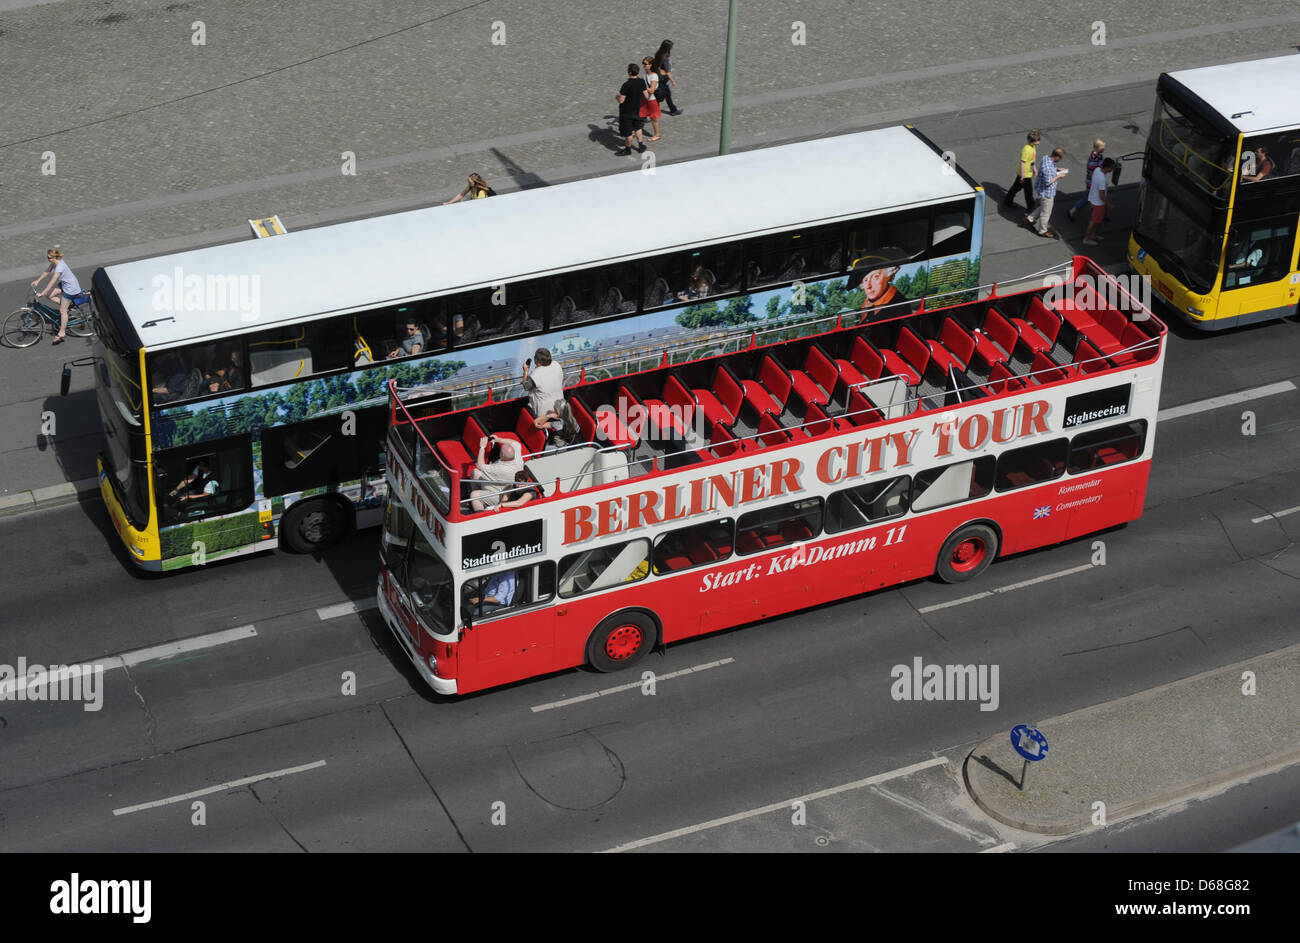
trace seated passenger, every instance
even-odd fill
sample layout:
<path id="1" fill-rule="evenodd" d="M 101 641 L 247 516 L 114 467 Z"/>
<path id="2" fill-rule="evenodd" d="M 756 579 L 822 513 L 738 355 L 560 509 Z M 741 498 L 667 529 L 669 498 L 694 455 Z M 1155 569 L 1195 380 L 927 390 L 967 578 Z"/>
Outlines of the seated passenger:
<path id="1" fill-rule="evenodd" d="M 402 357 L 413 356 L 422 352 L 426 346 L 426 341 L 421 332 L 417 321 L 412 318 L 405 321 L 406 338 L 387 355 L 388 359 L 396 359 Z"/>
<path id="2" fill-rule="evenodd" d="M 223 392 L 235 389 L 241 389 L 244 385 L 241 366 L 241 356 L 236 344 L 220 346 L 204 376 L 205 391 L 213 393 Z"/>
<path id="3" fill-rule="evenodd" d="M 569 446 L 577 440 L 579 432 L 570 407 L 563 398 L 555 399 L 551 408 L 533 421 L 534 428 L 547 430 L 547 447 L 557 449 Z"/>
<path id="4" fill-rule="evenodd" d="M 684 301 L 697 300 L 708 296 L 712 287 L 712 283 L 708 273 L 703 266 L 697 266 L 691 277 L 690 283 L 687 289 L 677 293 L 677 299 Z"/>
<path id="5" fill-rule="evenodd" d="M 481 439 L 475 464 L 476 477 L 482 486 L 470 493 L 470 503 L 474 512 L 480 512 L 489 507 L 498 508 L 503 491 L 512 485 L 518 472 L 523 471 L 523 463 L 517 452 L 513 441 L 494 435 Z M 493 445 L 493 451 L 498 454 L 494 457 L 485 455 L 490 440 Z"/>
<path id="6" fill-rule="evenodd" d="M 476 607 L 480 602 L 503 606 L 512 605 L 517 589 L 516 571 L 509 570 L 488 578 L 482 589 L 482 596 L 474 595 L 467 596 L 467 603 Z M 468 583 L 466 587 L 466 592 L 471 593 L 475 592 L 473 583 Z"/>
<path id="7" fill-rule="evenodd" d="M 528 472 L 521 469 L 515 476 L 515 485 L 503 494 L 498 506 L 502 508 L 519 508 L 543 496 L 540 486 L 533 482 Z"/>

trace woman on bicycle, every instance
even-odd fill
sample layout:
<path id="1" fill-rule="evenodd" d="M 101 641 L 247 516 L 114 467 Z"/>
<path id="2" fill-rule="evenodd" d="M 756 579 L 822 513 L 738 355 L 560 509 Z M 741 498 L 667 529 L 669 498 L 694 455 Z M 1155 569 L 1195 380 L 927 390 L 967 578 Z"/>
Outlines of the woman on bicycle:
<path id="1" fill-rule="evenodd" d="M 81 286 L 64 259 L 60 247 L 56 246 L 47 250 L 48 267 L 32 284 L 38 301 L 43 296 L 49 297 L 51 303 L 58 302 L 60 313 L 60 326 L 58 334 L 52 343 L 57 345 L 65 340 L 71 300 L 82 293 Z M 43 289 L 38 287 L 39 283 L 48 277 L 50 283 Z"/>

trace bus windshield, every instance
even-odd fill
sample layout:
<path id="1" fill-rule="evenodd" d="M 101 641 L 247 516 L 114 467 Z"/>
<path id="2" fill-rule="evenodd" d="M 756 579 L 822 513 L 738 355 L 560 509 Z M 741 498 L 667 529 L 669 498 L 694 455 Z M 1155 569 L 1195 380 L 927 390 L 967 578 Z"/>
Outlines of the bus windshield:
<path id="1" fill-rule="evenodd" d="M 1174 102 L 1163 92 L 1157 96 L 1150 140 L 1153 150 L 1177 166 L 1195 186 L 1222 200 L 1227 200 L 1233 180 L 1233 138 L 1216 131 Z"/>
<path id="2" fill-rule="evenodd" d="M 452 577 L 449 567 L 436 554 L 421 532 L 413 526 L 411 517 L 400 504 L 390 501 L 387 507 L 381 548 L 381 557 L 386 568 L 409 599 L 415 612 L 433 633 L 447 634 L 452 624 L 453 610 Z"/>
<path id="3" fill-rule="evenodd" d="M 1211 291 L 1217 275 L 1221 237 L 1213 235 L 1223 230 L 1215 225 L 1215 215 L 1206 204 L 1157 163 L 1150 168 L 1134 232 L 1141 245 L 1157 259 L 1163 267 L 1194 291 L 1203 294 Z"/>

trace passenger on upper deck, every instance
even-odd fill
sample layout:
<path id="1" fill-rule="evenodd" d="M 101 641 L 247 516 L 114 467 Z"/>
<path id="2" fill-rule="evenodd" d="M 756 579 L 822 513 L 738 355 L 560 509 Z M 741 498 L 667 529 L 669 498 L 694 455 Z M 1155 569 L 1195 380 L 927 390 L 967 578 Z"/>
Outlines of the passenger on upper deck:
<path id="1" fill-rule="evenodd" d="M 421 353 L 427 344 L 416 319 L 408 318 L 405 322 L 406 338 L 388 354 L 388 359 L 396 359 L 402 357 L 411 356 Z"/>
<path id="2" fill-rule="evenodd" d="M 1257 146 L 1254 152 L 1254 162 L 1253 172 L 1247 172 L 1253 169 L 1248 165 L 1243 167 L 1242 182 L 1257 182 L 1270 176 L 1273 170 L 1273 163 L 1263 146 Z"/>
<path id="3" fill-rule="evenodd" d="M 528 392 L 530 409 L 534 416 L 541 416 L 551 409 L 556 400 L 562 400 L 564 396 L 564 371 L 562 365 L 554 361 L 549 350 L 545 347 L 536 349 L 534 357 L 524 363 L 522 386 Z"/>
<path id="4" fill-rule="evenodd" d="M 571 445 L 576 441 L 579 432 L 570 407 L 563 398 L 558 398 L 548 411 L 534 419 L 534 428 L 547 430 L 547 447 L 559 449 Z"/>
<path id="5" fill-rule="evenodd" d="M 503 499 L 499 502 L 498 507 L 503 508 L 519 508 L 543 496 L 540 486 L 534 482 L 527 471 L 521 469 L 514 478 L 515 485 L 502 495 Z M 508 495 L 509 499 L 505 499 Z"/>
<path id="6" fill-rule="evenodd" d="M 712 287 L 712 280 L 707 270 L 702 266 L 698 266 L 692 275 L 690 283 L 687 289 L 677 293 L 677 299 L 684 301 L 690 301 L 705 298 L 710 294 Z"/>
<path id="7" fill-rule="evenodd" d="M 523 463 L 513 442 L 493 434 L 480 440 L 475 468 L 479 482 L 485 486 L 471 492 L 470 501 L 473 511 L 479 512 L 499 504 L 504 490 L 513 483 L 518 472 L 523 471 Z M 499 456 L 491 459 L 486 455 L 489 439 L 499 451 Z"/>

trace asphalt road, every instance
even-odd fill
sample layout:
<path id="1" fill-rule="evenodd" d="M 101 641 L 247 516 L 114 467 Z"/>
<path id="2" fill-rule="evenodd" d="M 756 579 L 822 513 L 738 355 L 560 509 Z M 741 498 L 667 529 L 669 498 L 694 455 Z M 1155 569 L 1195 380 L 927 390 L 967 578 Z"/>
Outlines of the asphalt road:
<path id="1" fill-rule="evenodd" d="M 104 673 L 103 708 L 0 701 L 0 850 L 783 850 L 978 851 L 1033 845 L 982 817 L 949 774 L 973 744 L 1015 723 L 1067 712 L 1294 643 L 1300 515 L 1251 523 L 1263 514 L 1300 506 L 1300 391 L 1294 389 L 1162 423 L 1145 517 L 1118 531 L 998 562 L 971 588 L 923 581 L 679 645 L 644 666 L 660 675 L 711 666 L 640 689 L 560 705 L 629 680 L 576 670 L 449 702 L 425 693 L 373 608 L 345 613 L 338 604 L 370 602 L 376 565 L 376 535 L 363 533 L 321 560 L 276 553 L 156 579 L 135 573 L 95 502 L 0 521 L 7 573 L 0 662 L 76 662 L 127 653 L 126 663 Z M 533 184 L 611 170 L 606 116 L 630 36 L 657 37 L 674 22 L 684 118 L 665 126 L 664 160 L 708 153 L 715 139 L 719 65 L 696 50 L 718 48 L 721 25 L 674 1 L 622 16 L 618 34 L 596 18 L 608 5 L 426 4 L 383 3 L 362 23 L 331 2 L 311 5 L 311 30 L 288 30 L 294 5 L 117 3 L 61 3 L 0 12 L 0 51 L 11 52 L 40 32 L 53 37 L 55 57 L 79 50 L 85 69 L 1 99 L 0 293 L 21 297 L 20 269 L 52 239 L 78 246 L 78 270 L 102 261 L 243 236 L 243 218 L 279 211 L 291 226 L 450 196 L 468 166 Z M 1151 109 L 1151 79 L 1163 68 L 1283 52 L 1300 19 L 1290 2 L 1257 6 L 1246 21 L 1208 3 L 1058 5 L 1061 21 L 1043 24 L 1008 2 L 875 18 L 849 4 L 801 3 L 810 45 L 792 46 L 788 5 L 746 2 L 737 147 L 911 119 L 999 197 L 1026 126 L 1069 148 L 1075 169 L 1098 133 L 1119 153 L 1138 149 Z M 47 341 L 32 351 L 0 350 L 0 487 L 21 491 L 93 472 L 95 437 L 88 375 L 78 374 L 71 398 L 57 397 L 58 368 L 83 342 L 51 349 Z M 1297 380 L 1298 325 L 1292 319 L 1215 337 L 1171 335 L 1163 407 Z M 1298 793 L 1241 787 L 1217 796 L 1213 826 L 1191 806 L 1167 819 L 1193 829 L 1203 851 L 1229 848 L 1300 819 Z M 892 701 L 890 667 L 912 661 L 1000 664 L 1000 707 Z M 1063 227 L 1064 245 L 1036 239 L 990 201 L 984 274 L 999 279 L 1045 267 L 1078 248 L 1079 230 Z M 1057 574 L 1092 560 L 1095 539 L 1106 544 L 1107 565 L 932 612 L 919 611 L 975 592 Z M 1185 829 L 1128 824 L 1151 851 L 1189 847 Z M 1100 261 L 1117 263 L 1133 190 L 1127 187 Z M 155 658 L 143 648 L 224 632 L 225 643 Z M 333 161 L 346 148 L 364 155 L 357 178 L 343 178 Z M 63 153 L 54 179 L 32 172 L 49 146 Z M 1107 20 L 1109 46 L 1089 46 L 1089 23 Z M 823 791 L 796 826 L 789 801 Z M 189 23 L 208 21 L 209 46 L 189 45 Z M 484 42 L 494 20 L 506 23 L 506 47 Z M 44 411 L 59 420 L 53 439 L 39 433 Z M 1254 413 L 1255 435 L 1242 435 L 1243 410 Z"/>

